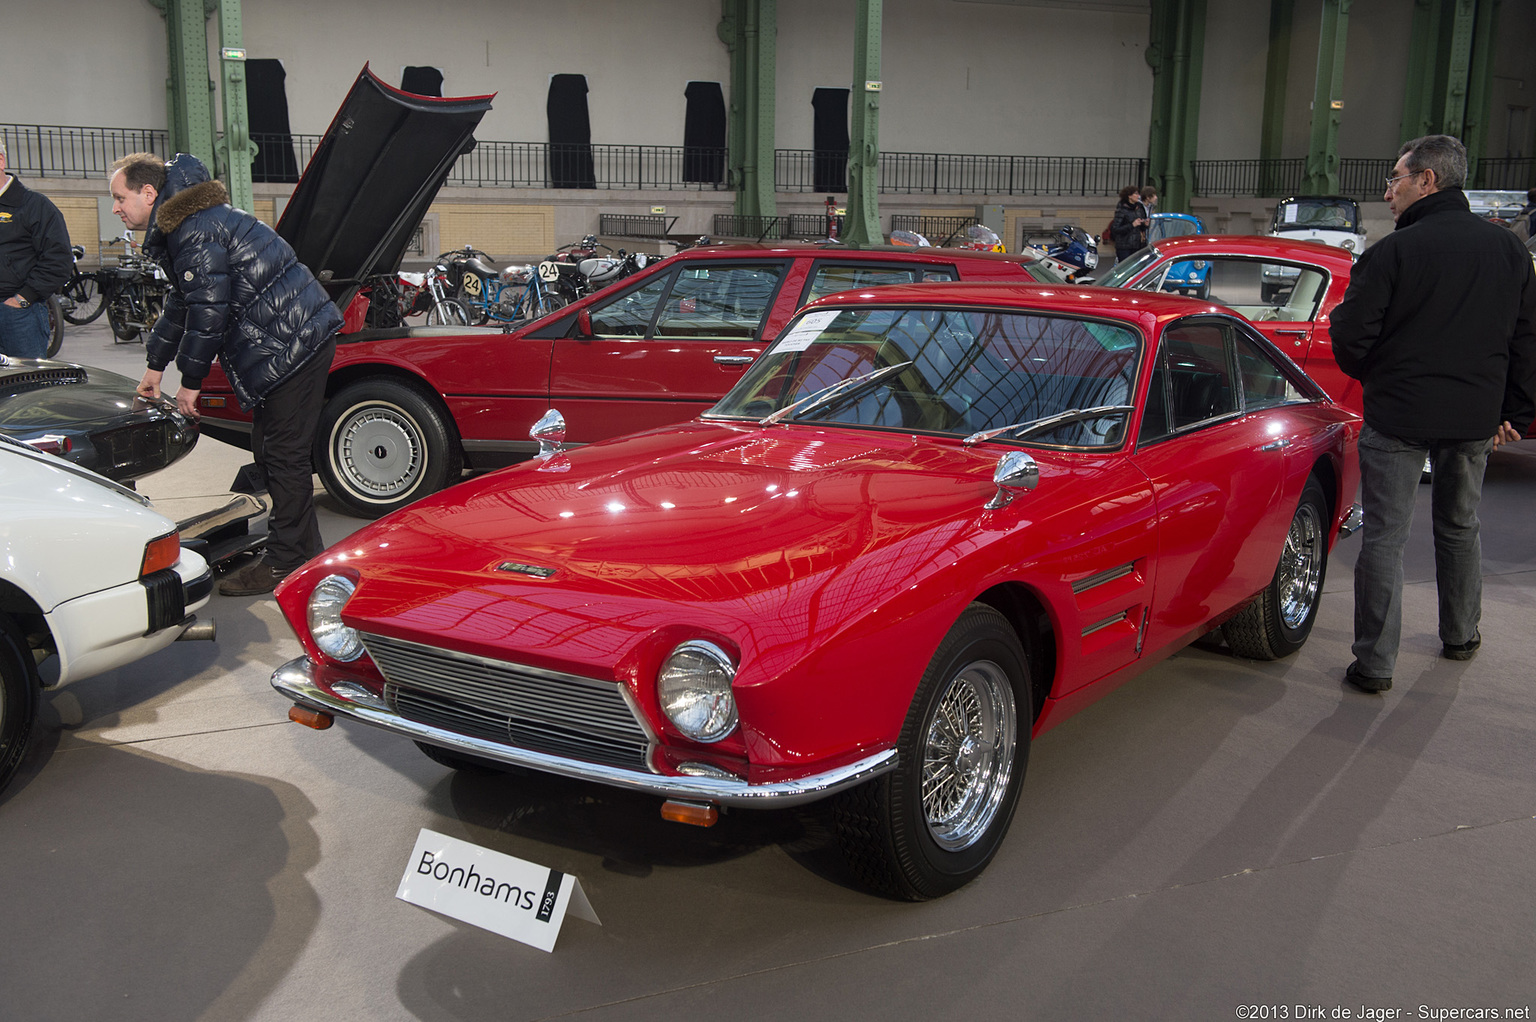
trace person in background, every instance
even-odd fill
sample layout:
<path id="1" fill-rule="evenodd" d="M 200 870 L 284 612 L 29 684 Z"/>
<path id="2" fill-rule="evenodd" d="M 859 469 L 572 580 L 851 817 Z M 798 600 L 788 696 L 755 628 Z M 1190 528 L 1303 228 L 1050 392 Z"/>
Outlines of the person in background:
<path id="1" fill-rule="evenodd" d="M 1144 247 L 1148 221 L 1139 186 L 1129 185 L 1121 189 L 1110 227 L 1110 233 L 1115 247 L 1117 263 Z"/>
<path id="2" fill-rule="evenodd" d="M 70 275 L 73 263 L 65 221 L 57 208 L 46 196 L 25 187 L 19 179 L 6 172 L 7 151 L 0 141 L 0 297 L 0 355 L 21 358 L 44 358 L 47 354 L 51 333 L 46 300 L 60 290 Z"/>
<path id="3" fill-rule="evenodd" d="M 1430 135 L 1407 142 L 1386 182 L 1385 199 L 1397 224 L 1393 232 L 1366 250 L 1355 264 L 1344 299 L 1332 312 L 1330 330 L 1335 359 L 1345 373 L 1363 383 L 1364 421 L 1359 442 L 1364 537 L 1355 570 L 1355 636 L 1345 681 L 1366 692 L 1383 692 L 1391 686 L 1401 633 L 1404 546 L 1409 534 L 1417 489 L 1426 457 L 1432 462 L 1432 508 L 1441 656 L 1459 661 L 1472 659 L 1480 647 L 1481 563 L 1478 511 L 1488 453 L 1500 444 L 1519 440 L 1536 418 L 1536 277 L 1529 255 L 1512 233 L 1471 213 L 1463 189 L 1467 163 L 1463 143 L 1448 135 Z"/>
<path id="4" fill-rule="evenodd" d="M 278 234 L 249 213 L 230 207 L 226 190 L 193 155 L 179 154 L 167 164 L 153 154 L 135 153 L 116 162 L 110 181 L 114 211 L 129 229 L 146 231 L 143 252 L 161 264 L 172 282 L 164 310 L 146 342 L 147 369 L 137 391 L 158 398 L 164 368 L 175 358 L 181 377 L 175 403 L 184 414 L 197 417 L 201 384 L 217 356 L 243 409 L 253 412 L 252 447 L 265 474 L 271 505 L 265 556 L 219 583 L 223 595 L 246 596 L 271 592 L 282 579 L 324 548 L 314 507 L 311 451 L 342 316 L 317 280 Z"/>
<path id="5" fill-rule="evenodd" d="M 1532 213 L 1536 211 L 1536 186 L 1527 190 L 1527 203 L 1510 223 L 1510 228 L 1521 241 L 1522 243 L 1529 242 L 1533 236 L 1531 222 Z"/>

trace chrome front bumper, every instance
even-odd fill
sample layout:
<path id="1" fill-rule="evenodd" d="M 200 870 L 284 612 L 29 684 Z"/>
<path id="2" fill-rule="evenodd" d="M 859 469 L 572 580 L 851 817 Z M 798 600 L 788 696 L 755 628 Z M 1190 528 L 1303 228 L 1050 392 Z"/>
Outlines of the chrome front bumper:
<path id="1" fill-rule="evenodd" d="M 332 687 L 346 690 L 346 698 L 319 686 L 315 676 L 316 665 L 307 657 L 300 657 L 277 668 L 270 682 L 278 692 L 305 707 L 347 717 L 453 751 L 511 765 L 675 799 L 740 807 L 777 808 L 814 801 L 864 782 L 896 768 L 897 754 L 894 748 L 829 771 L 795 779 L 752 785 L 745 780 L 662 774 L 587 762 L 514 747 L 453 732 L 404 718 L 363 684 L 339 679 L 333 670 L 326 673 Z"/>

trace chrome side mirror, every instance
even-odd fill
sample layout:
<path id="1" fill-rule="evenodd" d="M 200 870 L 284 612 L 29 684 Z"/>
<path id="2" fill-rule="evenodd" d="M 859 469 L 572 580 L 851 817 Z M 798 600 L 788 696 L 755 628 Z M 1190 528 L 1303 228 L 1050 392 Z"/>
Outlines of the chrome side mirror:
<path id="1" fill-rule="evenodd" d="M 999 490 L 984 507 L 990 511 L 1008 506 L 1019 492 L 1034 489 L 1039 482 L 1039 468 L 1034 459 L 1026 453 L 1018 450 L 1002 455 L 994 471 L 993 481 Z"/>
<path id="2" fill-rule="evenodd" d="M 530 437 L 539 443 L 539 451 L 537 457 L 547 459 L 560 452 L 566 435 L 566 422 L 557 409 L 550 408 L 530 429 Z"/>

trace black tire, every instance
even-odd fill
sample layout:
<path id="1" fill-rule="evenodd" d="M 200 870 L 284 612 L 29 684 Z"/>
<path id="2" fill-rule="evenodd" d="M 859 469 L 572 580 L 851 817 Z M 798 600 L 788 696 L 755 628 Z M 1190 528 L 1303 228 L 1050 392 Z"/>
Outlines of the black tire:
<path id="1" fill-rule="evenodd" d="M 75 325 L 86 325 L 100 317 L 106 308 L 105 295 L 95 274 L 80 273 L 74 276 L 67 282 L 61 293 L 65 301 L 63 312 L 66 321 Z"/>
<path id="2" fill-rule="evenodd" d="M 65 319 L 64 310 L 64 303 L 60 295 L 52 295 L 46 301 L 48 314 L 50 335 L 49 345 L 46 351 L 46 357 L 50 359 L 54 358 L 60 349 L 63 340 Z"/>
<path id="3" fill-rule="evenodd" d="M 38 706 L 39 686 L 34 659 L 22 633 L 9 616 L 0 613 L 0 791 L 12 779 L 21 762 L 29 741 Z"/>
<path id="4" fill-rule="evenodd" d="M 1317 614 L 1326 574 L 1328 517 L 1327 503 L 1321 486 L 1315 477 L 1309 478 L 1292 519 L 1274 575 L 1264 590 L 1235 616 L 1223 624 L 1222 632 L 1230 649 L 1239 656 L 1256 660 L 1271 660 L 1285 657 L 1299 650 L 1310 634 Z"/>
<path id="5" fill-rule="evenodd" d="M 457 432 L 448 414 L 423 390 L 397 379 L 362 379 L 343 388 L 326 402 L 316 439 L 314 463 L 327 492 L 350 513 L 363 518 L 378 518 L 458 481 L 464 459 Z"/>
<path id="6" fill-rule="evenodd" d="M 833 798 L 832 808 L 843 853 L 857 879 L 876 893 L 908 900 L 927 900 L 952 892 L 979 875 L 993 858 L 1009 827 L 1025 773 L 1033 718 L 1029 669 L 1021 642 L 1002 614 L 988 606 L 975 603 L 964 612 L 941 643 L 919 685 L 898 739 L 898 767 L 892 772 Z"/>
<path id="7" fill-rule="evenodd" d="M 540 291 L 538 300 L 530 318 L 535 319 L 539 318 L 559 310 L 570 304 L 570 300 L 564 296 L 552 290 L 545 289 Z"/>
<path id="8" fill-rule="evenodd" d="M 109 325 L 116 341 L 129 342 L 138 338 L 141 329 L 126 322 L 126 318 L 131 312 L 132 306 L 127 296 L 120 294 L 109 301 L 106 313 Z"/>
<path id="9" fill-rule="evenodd" d="M 490 283 L 471 271 L 465 270 L 461 272 L 458 293 L 454 296 L 467 312 L 469 325 L 484 325 L 490 319 L 491 296 Z"/>
<path id="10" fill-rule="evenodd" d="M 471 316 L 465 305 L 456 298 L 445 298 L 427 311 L 425 322 L 428 326 L 442 325 L 451 326 L 470 326 Z"/>

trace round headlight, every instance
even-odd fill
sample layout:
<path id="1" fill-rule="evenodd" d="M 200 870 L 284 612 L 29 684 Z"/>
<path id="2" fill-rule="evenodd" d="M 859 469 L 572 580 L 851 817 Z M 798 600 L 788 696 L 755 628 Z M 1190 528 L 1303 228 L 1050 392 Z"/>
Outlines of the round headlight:
<path id="1" fill-rule="evenodd" d="M 663 662 L 657 680 L 657 691 L 661 708 L 671 722 L 687 737 L 702 742 L 715 742 L 729 734 L 737 724 L 737 711 L 731 687 L 736 668 L 727 654 L 712 642 L 693 640 L 679 645 Z"/>
<path id="2" fill-rule="evenodd" d="M 1192 264 L 1196 270 L 1204 270 L 1207 266 L 1207 262 L 1204 260 L 1195 260 Z"/>
<path id="3" fill-rule="evenodd" d="M 364 652 L 358 631 L 342 623 L 341 612 L 355 591 L 355 584 L 349 578 L 339 575 L 330 575 L 320 581 L 310 595 L 307 610 L 308 627 L 316 645 L 322 653 L 338 661 L 349 662 L 358 659 Z"/>
<path id="4" fill-rule="evenodd" d="M 1341 246 L 1348 250 L 1353 251 L 1357 245 L 1353 239 L 1344 239 Z"/>

